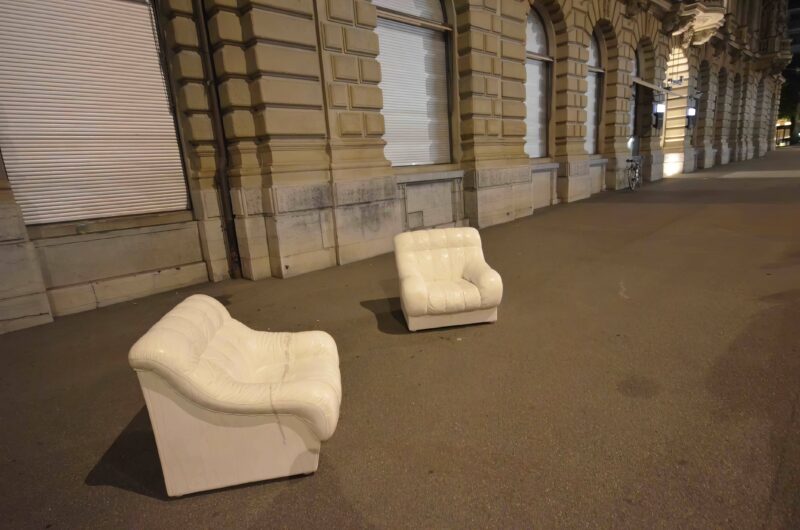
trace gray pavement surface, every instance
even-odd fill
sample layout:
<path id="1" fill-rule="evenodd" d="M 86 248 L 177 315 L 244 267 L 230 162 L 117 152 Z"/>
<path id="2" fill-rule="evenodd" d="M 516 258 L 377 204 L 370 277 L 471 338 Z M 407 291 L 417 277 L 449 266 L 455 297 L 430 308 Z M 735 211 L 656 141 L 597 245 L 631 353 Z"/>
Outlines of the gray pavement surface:
<path id="1" fill-rule="evenodd" d="M 589 200 L 538 211 L 531 217 L 481 231 L 487 260 L 502 274 L 506 291 L 497 324 L 408 333 L 403 323 L 391 254 L 287 280 L 235 281 L 203 285 L 59 319 L 53 324 L 0 336 L 3 367 L 0 371 L 0 526 L 11 528 L 280 528 L 433 527 L 800 528 L 800 149 L 783 149 L 767 157 L 649 185 L 636 192 L 605 193 Z M 338 431 L 323 447 L 316 475 L 253 484 L 176 499 L 166 497 L 152 432 L 137 381 L 125 358 L 131 344 L 177 302 L 198 291 L 222 300 L 234 316 L 254 328 L 291 331 L 316 328 L 331 332 L 339 346 L 344 395 Z"/>

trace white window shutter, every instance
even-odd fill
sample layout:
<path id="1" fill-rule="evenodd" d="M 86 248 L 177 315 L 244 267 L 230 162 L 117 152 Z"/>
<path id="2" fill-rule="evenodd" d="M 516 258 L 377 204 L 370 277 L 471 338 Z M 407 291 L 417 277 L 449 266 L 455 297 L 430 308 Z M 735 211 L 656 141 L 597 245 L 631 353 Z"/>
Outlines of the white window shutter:
<path id="1" fill-rule="evenodd" d="M 599 112 L 598 114 L 599 83 L 600 75 L 596 72 L 589 72 L 587 76 L 587 87 L 586 126 L 585 149 L 588 154 L 597 154 L 597 140 Z"/>
<path id="2" fill-rule="evenodd" d="M 526 90 L 526 120 L 525 151 L 531 159 L 547 156 L 547 134 L 548 118 L 547 114 L 548 96 L 547 64 L 543 61 L 529 59 L 526 63 L 526 72 L 527 78 L 525 86 Z"/>
<path id="3" fill-rule="evenodd" d="M 5 0 L 0 25 L 0 142 L 11 185 L 27 225 L 186 209 L 188 205 L 186 187 L 173 120 L 162 75 L 149 3 L 118 0 Z"/>
<path id="4" fill-rule="evenodd" d="M 379 19 L 377 28 L 380 50 L 378 59 L 381 64 L 382 77 L 380 85 L 383 93 L 383 114 L 385 122 L 385 155 L 393 166 L 399 166 L 447 163 L 451 161 L 446 56 L 444 34 L 439 31 L 421 28 L 389 20 Z"/>

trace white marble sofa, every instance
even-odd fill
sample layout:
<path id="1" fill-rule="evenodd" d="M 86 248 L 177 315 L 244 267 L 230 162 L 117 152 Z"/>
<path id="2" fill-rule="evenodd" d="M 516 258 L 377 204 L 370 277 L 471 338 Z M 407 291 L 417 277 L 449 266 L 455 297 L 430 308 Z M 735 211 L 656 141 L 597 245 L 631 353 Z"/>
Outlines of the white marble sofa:
<path id="1" fill-rule="evenodd" d="M 314 472 L 318 465 L 320 443 L 332 435 L 337 425 L 341 396 L 338 352 L 334 340 L 325 332 L 275 333 L 254 331 L 231 317 L 219 301 L 204 295 L 194 295 L 177 305 L 136 342 L 130 351 L 129 361 L 138 376 L 152 423 L 168 494 L 174 496 L 266 479 Z"/>
<path id="2" fill-rule="evenodd" d="M 497 308 L 501 301 L 503 289 L 501 277 L 486 262 L 483 255 L 480 236 L 477 229 L 466 227 L 423 230 L 398 234 L 394 240 L 396 262 L 399 276 L 401 305 L 410 331 L 448 326 L 497 321 Z"/>

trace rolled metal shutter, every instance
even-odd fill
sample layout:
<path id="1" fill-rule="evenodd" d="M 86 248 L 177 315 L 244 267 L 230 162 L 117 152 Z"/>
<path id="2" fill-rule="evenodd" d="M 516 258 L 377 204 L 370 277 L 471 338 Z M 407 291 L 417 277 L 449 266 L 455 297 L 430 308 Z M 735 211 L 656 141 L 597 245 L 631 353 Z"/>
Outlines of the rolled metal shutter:
<path id="1" fill-rule="evenodd" d="M 380 85 L 383 92 L 385 129 L 385 155 L 394 166 L 446 163 L 450 162 L 449 112 L 448 108 L 445 41 L 442 32 L 379 18 L 377 28 L 380 50 L 378 59 L 381 64 L 382 78 Z"/>
<path id="2" fill-rule="evenodd" d="M 596 154 L 597 150 L 598 120 L 599 118 L 598 109 L 598 98 L 599 82 L 598 84 L 599 74 L 590 70 L 587 75 L 587 93 L 586 120 L 585 124 L 586 126 L 585 149 L 588 154 Z"/>
<path id="3" fill-rule="evenodd" d="M 0 145 L 13 192 L 27 224 L 35 224 L 187 209 L 189 204 L 175 129 L 159 59 L 150 3 L 122 0 L 5 0 L 0 21 Z"/>
<path id="4" fill-rule="evenodd" d="M 525 64 L 527 77 L 525 85 L 526 95 L 526 120 L 525 151 L 531 159 L 547 156 L 547 109 L 548 99 L 547 64 L 543 61 L 529 59 Z"/>

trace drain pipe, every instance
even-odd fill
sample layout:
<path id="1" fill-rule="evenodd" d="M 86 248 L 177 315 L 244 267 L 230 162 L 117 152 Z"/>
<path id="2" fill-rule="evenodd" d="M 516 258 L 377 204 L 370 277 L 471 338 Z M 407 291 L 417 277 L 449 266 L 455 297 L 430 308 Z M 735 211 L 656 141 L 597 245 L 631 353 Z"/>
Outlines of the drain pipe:
<path id="1" fill-rule="evenodd" d="M 242 278 L 241 265 L 233 213 L 230 185 L 228 179 L 228 168 L 227 145 L 221 113 L 221 107 L 218 90 L 218 79 L 212 56 L 212 48 L 207 27 L 207 19 L 202 0 L 193 0 L 194 17 L 198 34 L 199 46 L 206 78 L 204 82 L 209 91 L 210 109 L 215 143 L 217 167 L 215 174 L 215 180 L 219 189 L 223 218 L 223 225 L 227 246 L 229 271 L 232 278 Z"/>

